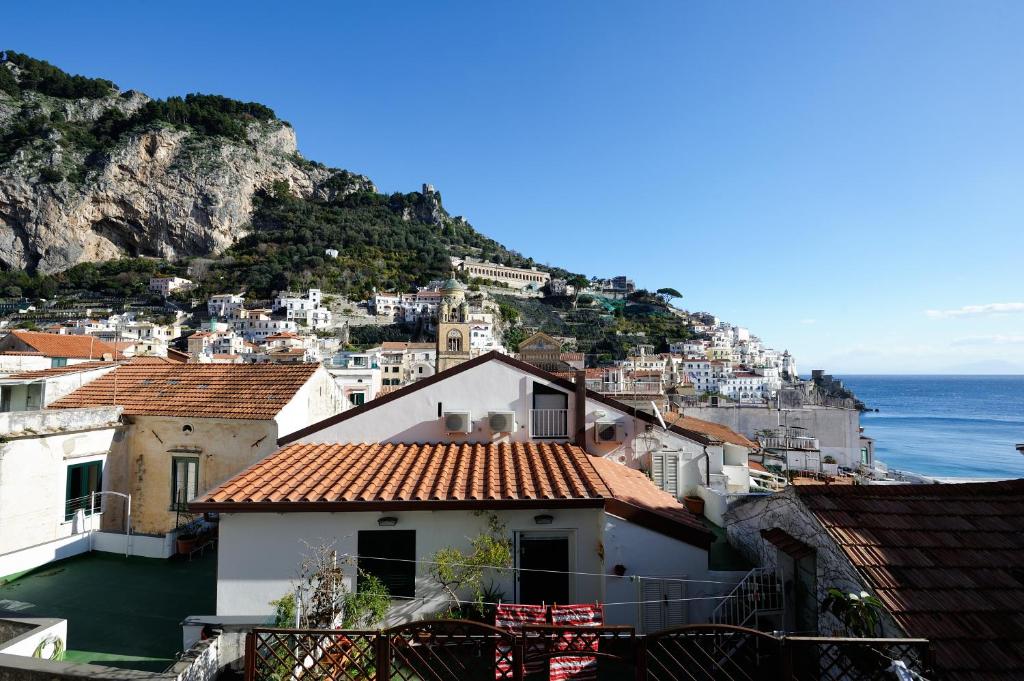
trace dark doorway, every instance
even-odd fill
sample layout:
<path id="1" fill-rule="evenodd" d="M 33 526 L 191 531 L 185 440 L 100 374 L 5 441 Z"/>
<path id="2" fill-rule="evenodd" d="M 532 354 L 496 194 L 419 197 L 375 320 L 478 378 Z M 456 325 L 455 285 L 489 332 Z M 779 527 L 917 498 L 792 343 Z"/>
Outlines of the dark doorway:
<path id="1" fill-rule="evenodd" d="M 524 533 L 519 536 L 518 558 L 519 576 L 519 595 L 518 602 L 526 604 L 557 603 L 565 604 L 570 602 L 570 550 L 569 537 L 564 535 L 528 534 Z M 530 570 L 540 570 L 552 572 L 534 572 Z"/>

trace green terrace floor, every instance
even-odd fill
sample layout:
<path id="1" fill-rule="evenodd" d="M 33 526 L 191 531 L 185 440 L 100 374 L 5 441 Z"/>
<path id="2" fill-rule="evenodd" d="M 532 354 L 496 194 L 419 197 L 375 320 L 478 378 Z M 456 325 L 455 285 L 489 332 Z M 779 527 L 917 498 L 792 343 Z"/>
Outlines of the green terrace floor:
<path id="1" fill-rule="evenodd" d="M 116 554 L 94 552 L 42 566 L 0 586 L 0 609 L 15 610 L 26 616 L 65 618 L 68 622 L 67 661 L 150 671 L 162 671 L 174 662 L 182 646 L 181 620 L 190 615 L 214 614 L 216 599 L 216 552 L 209 551 L 190 562 L 179 558 L 164 560 L 120 556 Z"/>

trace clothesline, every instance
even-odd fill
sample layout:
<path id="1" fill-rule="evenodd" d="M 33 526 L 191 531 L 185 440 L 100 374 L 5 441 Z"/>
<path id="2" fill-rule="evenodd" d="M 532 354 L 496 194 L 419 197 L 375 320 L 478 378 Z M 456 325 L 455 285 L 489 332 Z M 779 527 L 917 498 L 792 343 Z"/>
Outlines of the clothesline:
<path id="1" fill-rule="evenodd" d="M 476 567 L 500 571 L 506 571 L 572 575 L 602 577 L 617 576 L 611 574 L 576 571 L 572 571 L 532 568 L 526 568 L 510 566 L 475 565 L 445 562 L 446 566 L 461 567 Z M 631 580 L 646 579 L 682 583 L 696 583 L 735 586 L 739 581 L 703 580 L 645 575 L 630 575 L 626 578 Z M 388 561 L 434 565 L 441 563 L 425 559 L 411 559 L 365 556 L 356 554 L 346 553 L 341 556 L 358 559 Z"/>

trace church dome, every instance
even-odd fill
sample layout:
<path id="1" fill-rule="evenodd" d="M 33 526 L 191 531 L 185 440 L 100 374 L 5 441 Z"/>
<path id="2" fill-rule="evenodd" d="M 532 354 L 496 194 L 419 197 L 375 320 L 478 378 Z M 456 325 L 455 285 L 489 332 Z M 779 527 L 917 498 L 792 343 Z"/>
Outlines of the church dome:
<path id="1" fill-rule="evenodd" d="M 446 291 L 465 290 L 466 286 L 456 279 L 454 278 L 450 278 L 444 282 L 441 287 L 441 291 Z"/>

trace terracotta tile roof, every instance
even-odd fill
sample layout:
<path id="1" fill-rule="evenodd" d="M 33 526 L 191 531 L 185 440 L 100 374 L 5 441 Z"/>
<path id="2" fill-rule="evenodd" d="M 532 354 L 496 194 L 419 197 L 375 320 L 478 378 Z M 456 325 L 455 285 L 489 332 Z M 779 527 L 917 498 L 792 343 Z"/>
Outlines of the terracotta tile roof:
<path id="1" fill-rule="evenodd" d="M 387 351 L 410 350 L 422 350 L 435 349 L 436 345 L 433 343 L 418 343 L 395 341 L 385 341 L 380 346 L 382 350 Z"/>
<path id="2" fill-rule="evenodd" d="M 149 355 L 136 355 L 128 360 L 128 364 L 154 364 L 159 365 L 174 364 L 178 364 L 178 361 L 169 359 L 165 357 Z"/>
<path id="3" fill-rule="evenodd" d="M 690 431 L 701 433 L 716 440 L 756 450 L 759 446 L 741 434 L 734 431 L 726 426 L 683 415 L 677 412 L 668 412 L 663 414 L 666 424 Z"/>
<path id="4" fill-rule="evenodd" d="M 68 335 L 16 330 L 9 334 L 29 347 L 47 357 L 85 359 L 102 359 L 105 354 L 113 358 L 117 353 L 114 347 L 90 335 Z"/>
<path id="5" fill-rule="evenodd" d="M 317 365 L 227 364 L 159 364 L 130 362 L 76 390 L 51 404 L 49 408 L 74 408 L 117 404 L 123 406 L 125 415 L 155 415 L 264 420 L 272 419 L 286 405 L 317 370 Z"/>
<path id="6" fill-rule="evenodd" d="M 200 502 L 245 504 L 262 503 L 317 503 L 410 502 L 508 500 L 602 500 L 611 493 L 592 465 L 589 456 L 578 448 L 563 444 L 458 444 L 448 443 L 415 445 L 393 444 L 295 444 L 286 446 L 206 495 Z"/>
<path id="7" fill-rule="evenodd" d="M 675 522 L 703 532 L 708 532 L 697 516 L 690 512 L 670 494 L 661 490 L 646 476 L 640 472 L 609 460 L 597 457 L 591 457 L 591 462 L 609 488 L 613 498 L 618 501 L 655 514 Z"/>
<path id="8" fill-rule="evenodd" d="M 669 495 L 657 489 L 644 475 L 607 460 L 595 458 L 574 445 L 550 443 L 324 444 L 293 444 L 280 449 L 192 503 L 195 510 L 246 511 L 310 511 L 589 507 L 600 508 L 681 539 L 708 546 L 712 537 L 698 520 Z"/>
<path id="9" fill-rule="evenodd" d="M 101 368 L 111 368 L 119 365 L 118 363 L 107 361 L 90 361 L 61 367 L 56 367 L 31 371 L 20 372 L 6 377 L 13 379 L 34 379 L 45 378 L 93 370 Z"/>
<path id="10" fill-rule="evenodd" d="M 798 496 L 828 532 L 908 635 L 931 639 L 941 677 L 954 680 L 1010 678 L 1019 675 L 1024 663 L 1024 479 L 1000 482 L 927 485 L 808 486 L 795 488 Z"/>

